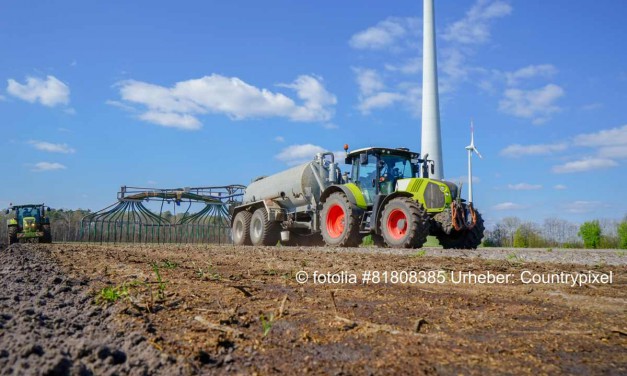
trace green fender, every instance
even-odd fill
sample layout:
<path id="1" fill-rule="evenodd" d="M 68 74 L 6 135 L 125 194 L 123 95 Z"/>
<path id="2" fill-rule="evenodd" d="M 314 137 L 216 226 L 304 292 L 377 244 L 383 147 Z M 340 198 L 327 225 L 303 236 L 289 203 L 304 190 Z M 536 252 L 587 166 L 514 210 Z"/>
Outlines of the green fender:
<path id="1" fill-rule="evenodd" d="M 8 219 L 7 224 L 8 222 L 8 226 L 17 226 L 18 224 L 17 220 L 14 218 L 10 218 L 12 219 Z"/>
<path id="2" fill-rule="evenodd" d="M 364 210 L 367 209 L 367 204 L 365 199 L 358 186 L 352 183 L 341 185 L 333 185 L 327 188 L 322 194 L 320 198 L 321 203 L 325 202 L 328 197 L 332 194 L 337 192 L 341 192 L 345 194 L 351 203 Z"/>

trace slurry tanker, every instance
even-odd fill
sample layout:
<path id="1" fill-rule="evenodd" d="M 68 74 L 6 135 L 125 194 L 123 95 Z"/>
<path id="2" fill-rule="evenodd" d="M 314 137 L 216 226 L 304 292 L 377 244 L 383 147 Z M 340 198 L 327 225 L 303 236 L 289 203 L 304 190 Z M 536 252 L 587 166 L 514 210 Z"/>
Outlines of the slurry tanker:
<path id="1" fill-rule="evenodd" d="M 312 161 L 266 177 L 257 178 L 246 188 L 241 205 L 234 207 L 231 223 L 233 242 L 238 245 L 276 245 L 279 241 L 287 245 L 309 245 L 324 244 L 335 247 L 355 247 L 361 244 L 363 237 L 370 235 L 376 245 L 401 248 L 418 248 L 423 246 L 428 235 L 435 235 L 444 248 L 474 249 L 481 243 L 484 227 L 480 213 L 470 204 L 460 198 L 461 188 L 451 182 L 429 178 L 434 169 L 434 162 L 406 148 L 390 148 L 370 147 L 349 152 L 345 144 L 346 162 L 352 171 L 343 174 L 335 161 L 334 153 L 317 153 Z"/>

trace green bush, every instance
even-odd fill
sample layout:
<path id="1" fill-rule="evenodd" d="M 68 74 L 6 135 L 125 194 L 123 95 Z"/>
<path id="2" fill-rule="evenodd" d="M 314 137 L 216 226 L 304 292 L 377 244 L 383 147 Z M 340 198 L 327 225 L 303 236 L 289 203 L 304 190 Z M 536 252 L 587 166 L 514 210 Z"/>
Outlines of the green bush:
<path id="1" fill-rule="evenodd" d="M 581 225 L 578 234 L 583 240 L 585 248 L 590 248 L 594 249 L 599 248 L 601 241 L 601 228 L 598 220 L 593 220 L 595 221 L 586 222 Z"/>
<path id="2" fill-rule="evenodd" d="M 621 249 L 627 249 L 627 220 L 621 222 L 618 226 L 617 232 L 618 236 L 618 247 Z"/>

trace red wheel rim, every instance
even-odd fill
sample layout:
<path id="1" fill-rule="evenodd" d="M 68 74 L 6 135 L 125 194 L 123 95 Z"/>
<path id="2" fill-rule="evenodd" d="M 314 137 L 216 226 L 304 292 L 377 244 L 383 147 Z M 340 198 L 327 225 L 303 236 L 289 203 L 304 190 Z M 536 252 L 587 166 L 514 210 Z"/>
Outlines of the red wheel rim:
<path id="1" fill-rule="evenodd" d="M 403 211 L 399 209 L 395 209 L 390 212 L 388 217 L 387 224 L 387 229 L 390 236 L 394 239 L 398 240 L 405 236 L 407 231 L 407 217 Z"/>
<path id="2" fill-rule="evenodd" d="M 337 238 L 341 236 L 344 231 L 345 223 L 345 212 L 342 206 L 338 204 L 334 204 L 329 210 L 327 215 L 326 222 L 326 226 L 329 236 L 333 238 Z"/>

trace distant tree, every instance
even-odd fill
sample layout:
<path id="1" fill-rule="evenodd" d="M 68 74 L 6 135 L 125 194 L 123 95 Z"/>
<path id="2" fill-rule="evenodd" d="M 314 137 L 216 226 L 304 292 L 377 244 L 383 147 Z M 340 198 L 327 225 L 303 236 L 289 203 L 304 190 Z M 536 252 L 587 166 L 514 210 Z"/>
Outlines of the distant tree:
<path id="1" fill-rule="evenodd" d="M 621 249 L 627 249 L 627 219 L 624 219 L 618 226 L 617 232 L 618 234 L 618 247 Z"/>
<path id="2" fill-rule="evenodd" d="M 526 232 L 523 227 L 519 227 L 515 232 L 514 234 L 513 243 L 513 247 L 518 248 L 525 248 L 529 247 L 528 240 L 528 239 L 525 232 Z"/>
<path id="3" fill-rule="evenodd" d="M 547 243 L 543 237 L 541 236 L 540 231 L 537 225 L 531 222 L 527 222 L 520 225 L 514 234 L 513 246 L 519 248 L 526 248 L 530 247 L 534 248 L 547 246 Z"/>
<path id="4" fill-rule="evenodd" d="M 580 227 L 579 231 L 579 235 L 583 240 L 585 248 L 592 248 L 594 249 L 599 248 L 601 241 L 601 236 L 602 232 L 598 219 L 593 221 L 585 222 Z"/>

